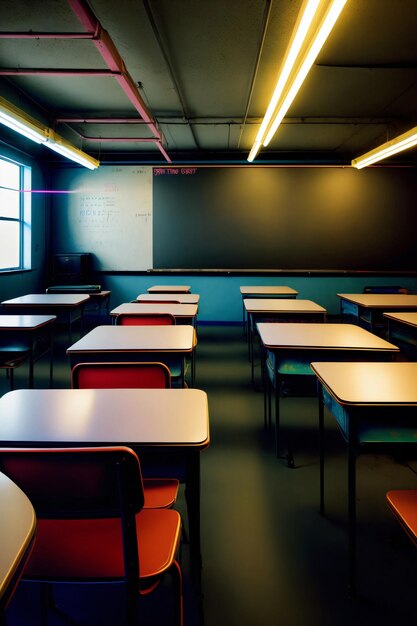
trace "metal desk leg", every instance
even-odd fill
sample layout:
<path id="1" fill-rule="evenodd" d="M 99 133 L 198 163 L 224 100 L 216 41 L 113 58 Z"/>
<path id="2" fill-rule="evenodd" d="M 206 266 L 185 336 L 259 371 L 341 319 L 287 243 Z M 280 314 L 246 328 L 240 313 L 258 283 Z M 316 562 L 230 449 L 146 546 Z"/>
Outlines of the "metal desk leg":
<path id="1" fill-rule="evenodd" d="M 348 448 L 348 556 L 349 560 L 348 571 L 348 592 L 351 597 L 356 596 L 356 456 L 354 444 L 353 445 L 349 435 Z"/>

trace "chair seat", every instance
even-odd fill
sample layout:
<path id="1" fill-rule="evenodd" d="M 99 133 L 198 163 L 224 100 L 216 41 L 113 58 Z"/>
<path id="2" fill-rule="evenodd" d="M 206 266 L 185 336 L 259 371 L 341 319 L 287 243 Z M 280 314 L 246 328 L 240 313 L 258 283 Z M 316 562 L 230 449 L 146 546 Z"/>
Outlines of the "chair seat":
<path id="1" fill-rule="evenodd" d="M 417 545 L 417 490 L 391 490 L 386 495 L 387 502 L 390 508 L 405 530 L 415 544 Z"/>
<path id="2" fill-rule="evenodd" d="M 36 539 L 35 545 L 24 572 L 24 579 L 35 579 L 61 581 L 80 580 L 80 579 L 97 581 L 124 579 L 124 565 L 122 543 L 122 533 L 120 519 L 107 519 L 53 520 L 38 520 Z M 172 509 L 160 509 L 156 510 L 146 509 L 136 515 L 136 523 L 140 564 L 140 579 L 148 579 L 161 575 L 173 565 L 178 547 L 181 527 L 180 515 Z"/>
<path id="3" fill-rule="evenodd" d="M 148 478 L 143 480 L 144 492 L 144 509 L 152 509 L 169 508 L 174 505 L 178 494 L 179 482 L 177 479 L 153 478 Z"/>

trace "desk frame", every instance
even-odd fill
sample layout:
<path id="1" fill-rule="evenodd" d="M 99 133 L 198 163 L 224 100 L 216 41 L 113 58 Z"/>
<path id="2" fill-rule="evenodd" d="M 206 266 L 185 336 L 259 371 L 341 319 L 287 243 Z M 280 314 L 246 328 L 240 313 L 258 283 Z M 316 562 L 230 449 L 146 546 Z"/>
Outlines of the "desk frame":
<path id="1" fill-rule="evenodd" d="M 346 324 L 326 324 L 319 326 L 318 330 L 327 335 L 334 329 L 337 333 L 345 328 L 348 333 L 350 329 L 356 334 L 364 335 L 363 339 L 358 337 L 354 339 L 355 343 L 351 340 L 350 345 L 343 345 L 330 337 L 316 338 L 316 345 L 303 345 L 288 342 L 284 337 L 280 344 L 266 344 L 262 342 L 263 351 L 262 366 L 264 386 L 264 426 L 271 422 L 271 416 L 270 395 L 268 391 L 269 379 L 266 369 L 267 350 L 274 355 L 275 395 L 275 441 L 277 458 L 281 458 L 280 451 L 280 391 L 281 383 L 289 376 L 300 376 L 304 378 L 311 378 L 315 375 L 310 366 L 311 361 L 373 361 L 389 361 L 399 354 L 399 348 L 373 335 L 364 329 L 357 330 L 354 325 Z M 286 457 L 289 467 L 294 468 L 293 452 L 289 446 Z M 299 329 L 301 333 L 306 325 L 302 324 Z M 262 326 L 259 333 L 262 341 Z M 289 324 L 288 329 L 293 330 L 293 326 Z M 285 330 L 285 326 L 281 326 L 280 330 Z"/>
<path id="2" fill-rule="evenodd" d="M 24 296 L 1 302 L 3 308 L 6 313 L 19 315 L 24 314 L 33 314 L 55 315 L 58 321 L 62 319 L 62 315 L 67 316 L 68 326 L 68 333 L 69 341 L 72 342 L 72 325 L 75 321 L 80 320 L 80 334 L 83 335 L 84 321 L 84 308 L 89 299 L 89 294 L 29 294 Z M 65 296 L 73 296 L 72 300 L 70 299 L 65 300 Z"/>
<path id="3" fill-rule="evenodd" d="M 50 385 L 52 388 L 53 380 L 53 339 L 54 323 L 57 317 L 53 315 L 8 315 L 0 315 L 0 338 L 4 335 L 10 334 L 24 341 L 28 340 L 29 352 L 29 387 L 33 389 L 34 383 L 34 364 L 37 360 L 35 352 L 36 341 L 46 332 L 48 337 L 50 360 Z M 47 351 L 41 353 L 38 358 L 41 358 Z"/>
<path id="4" fill-rule="evenodd" d="M 300 300 L 280 298 L 274 301 L 273 299 L 265 299 L 265 306 L 256 310 L 248 310 L 246 303 L 252 299 L 244 299 L 244 305 L 246 309 L 248 317 L 248 331 L 249 335 L 248 342 L 248 356 L 251 363 L 251 377 L 252 385 L 254 385 L 254 337 L 257 332 L 256 327 L 259 322 L 287 323 L 289 322 L 300 323 L 307 322 L 326 323 L 327 311 L 315 302 L 308 300 Z M 285 301 L 290 305 L 285 307 Z M 263 300 L 258 298 L 257 301 Z"/>
<path id="5" fill-rule="evenodd" d="M 319 496 L 320 502 L 320 514 L 325 515 L 324 488 L 324 456 L 325 452 L 324 437 L 324 405 L 328 408 L 339 424 L 340 429 L 347 445 L 348 481 L 348 591 L 350 596 L 356 596 L 356 575 L 357 565 L 356 542 L 356 516 L 357 512 L 356 497 L 356 460 L 362 450 L 369 448 L 377 452 L 392 452 L 397 446 L 407 447 L 416 452 L 416 434 L 415 417 L 417 406 L 417 396 L 414 401 L 378 402 L 369 398 L 368 402 L 340 400 L 320 373 L 320 366 L 327 365 L 319 362 L 311 364 L 317 377 L 318 393 L 318 413 L 320 468 L 319 472 L 320 488 Z M 404 434 L 398 441 L 361 441 L 361 425 L 369 423 L 375 417 L 375 425 L 381 424 L 381 417 L 383 426 L 378 428 L 381 433 L 385 432 L 388 438 L 391 430 L 396 429 L 404 425 L 406 434 L 409 430 L 411 435 Z M 352 363 L 336 364 L 344 366 L 346 369 L 357 366 L 385 366 L 390 365 L 394 367 L 413 366 L 414 376 L 417 376 L 417 363 L 401 363 L 386 364 Z M 397 419 L 400 412 L 403 416 L 402 420 Z M 344 429 L 339 423 L 344 421 Z"/>

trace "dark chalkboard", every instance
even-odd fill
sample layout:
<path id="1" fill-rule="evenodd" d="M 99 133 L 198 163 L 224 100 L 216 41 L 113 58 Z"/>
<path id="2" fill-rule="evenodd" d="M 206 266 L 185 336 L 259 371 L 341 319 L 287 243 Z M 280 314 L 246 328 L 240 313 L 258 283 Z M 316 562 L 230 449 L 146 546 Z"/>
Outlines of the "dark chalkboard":
<path id="1" fill-rule="evenodd" d="M 359 171 L 351 168 L 309 167 L 202 167 L 174 168 L 153 168 L 153 268 L 213 269 L 218 268 L 241 269 L 313 269 L 394 271 L 399 270 L 412 271 L 417 269 L 416 239 L 417 211 L 417 175 L 413 168 L 370 168 Z"/>

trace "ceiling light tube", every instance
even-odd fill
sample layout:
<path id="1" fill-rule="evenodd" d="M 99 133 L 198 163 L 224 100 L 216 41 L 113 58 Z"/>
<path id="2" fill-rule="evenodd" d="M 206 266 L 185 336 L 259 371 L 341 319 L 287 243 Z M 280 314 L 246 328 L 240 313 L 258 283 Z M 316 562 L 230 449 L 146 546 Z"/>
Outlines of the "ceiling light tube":
<path id="1" fill-rule="evenodd" d="M 47 141 L 48 128 L 30 116 L 1 97 L 0 98 L 0 123 L 39 144 Z"/>
<path id="2" fill-rule="evenodd" d="M 347 0 L 305 0 L 286 54 L 285 60 L 273 95 L 247 161 L 253 161 L 262 143 L 264 146 L 268 145 L 289 108 L 339 16 Z"/>
<path id="3" fill-rule="evenodd" d="M 395 154 L 417 145 L 417 127 L 414 128 L 368 152 L 363 155 L 352 160 L 351 165 L 357 169 L 361 169 Z"/>
<path id="4" fill-rule="evenodd" d="M 300 11 L 298 18 L 285 58 L 274 92 L 256 137 L 255 142 L 248 158 L 248 162 L 252 162 L 260 148 L 269 124 L 274 114 L 275 109 L 290 74 L 293 68 L 302 45 L 321 0 L 305 0 L 305 9 Z"/>
<path id="5" fill-rule="evenodd" d="M 71 160 L 92 170 L 98 168 L 100 164 L 100 162 L 77 148 L 56 133 L 51 129 L 49 129 L 48 138 L 45 146 Z"/>

